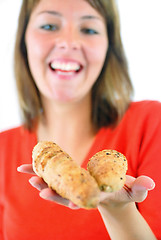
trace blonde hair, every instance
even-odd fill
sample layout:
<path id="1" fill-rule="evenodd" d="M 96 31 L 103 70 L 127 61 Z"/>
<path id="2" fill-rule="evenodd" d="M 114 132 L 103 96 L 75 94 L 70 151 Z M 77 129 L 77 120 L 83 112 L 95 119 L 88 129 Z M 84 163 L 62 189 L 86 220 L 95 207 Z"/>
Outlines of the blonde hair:
<path id="1" fill-rule="evenodd" d="M 116 4 L 114 0 L 86 0 L 89 4 L 99 12 L 104 18 L 106 22 L 109 44 L 105 62 L 99 77 L 94 85 L 92 89 L 92 124 L 98 129 L 104 126 L 115 125 L 125 112 L 131 101 L 133 90 L 128 71 L 127 63 L 120 35 L 120 25 L 119 16 Z M 20 105 L 24 123 L 28 129 L 33 129 L 33 119 L 38 119 L 42 111 L 42 105 L 39 91 L 36 86 L 29 67 L 25 42 L 25 34 L 27 26 L 31 13 L 40 0 L 23 0 L 19 18 L 15 48 L 15 63 L 14 67 Z"/>

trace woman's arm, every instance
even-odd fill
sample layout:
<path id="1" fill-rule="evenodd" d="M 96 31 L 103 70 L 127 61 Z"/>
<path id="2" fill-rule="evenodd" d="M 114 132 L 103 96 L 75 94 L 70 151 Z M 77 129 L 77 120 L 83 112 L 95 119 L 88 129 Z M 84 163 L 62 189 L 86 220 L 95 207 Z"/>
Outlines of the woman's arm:
<path id="1" fill-rule="evenodd" d="M 106 205 L 100 204 L 99 208 L 98 208 L 103 219 L 106 227 L 110 236 L 112 240 L 141 240 L 156 240 L 156 239 L 150 228 L 147 223 L 143 218 L 142 216 L 136 208 L 135 203 L 130 203 L 126 205 L 118 208 L 116 207 L 109 209 Z"/>

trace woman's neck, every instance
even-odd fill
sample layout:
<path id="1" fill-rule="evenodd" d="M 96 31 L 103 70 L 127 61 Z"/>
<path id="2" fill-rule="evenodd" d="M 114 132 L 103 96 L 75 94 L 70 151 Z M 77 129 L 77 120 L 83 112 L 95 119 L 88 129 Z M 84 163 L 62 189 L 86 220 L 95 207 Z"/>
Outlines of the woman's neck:
<path id="1" fill-rule="evenodd" d="M 48 102 L 48 104 L 44 102 L 46 107 L 45 106 L 44 118 L 40 123 L 38 129 L 38 140 L 47 140 L 55 142 L 64 150 L 71 155 L 71 157 L 75 158 L 81 163 L 89 150 L 93 142 L 95 136 L 95 132 L 91 120 L 91 101 L 89 97 L 81 102 L 74 103 L 66 105 L 64 104 L 59 105 L 54 103 Z"/>

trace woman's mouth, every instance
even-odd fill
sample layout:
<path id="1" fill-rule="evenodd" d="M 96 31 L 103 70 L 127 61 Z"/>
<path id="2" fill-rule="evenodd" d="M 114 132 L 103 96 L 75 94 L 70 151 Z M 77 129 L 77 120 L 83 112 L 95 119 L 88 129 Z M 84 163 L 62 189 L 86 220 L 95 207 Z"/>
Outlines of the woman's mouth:
<path id="1" fill-rule="evenodd" d="M 80 72 L 83 68 L 83 66 L 77 62 L 73 61 L 67 61 L 55 60 L 51 62 L 50 65 L 51 70 L 55 72 L 56 74 L 64 76 L 71 76 L 75 74 Z"/>

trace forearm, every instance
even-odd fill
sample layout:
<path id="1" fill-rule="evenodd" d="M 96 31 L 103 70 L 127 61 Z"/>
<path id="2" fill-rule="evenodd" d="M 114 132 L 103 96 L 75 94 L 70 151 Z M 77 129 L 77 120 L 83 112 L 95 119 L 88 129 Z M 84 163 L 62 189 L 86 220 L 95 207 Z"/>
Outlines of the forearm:
<path id="1" fill-rule="evenodd" d="M 121 207 L 116 206 L 108 207 L 104 204 L 100 204 L 99 207 L 99 211 L 102 217 L 108 232 L 112 240 L 142 240 L 156 240 L 156 238 L 152 232 L 149 226 L 137 209 L 135 205 L 135 203 L 129 203 Z"/>

